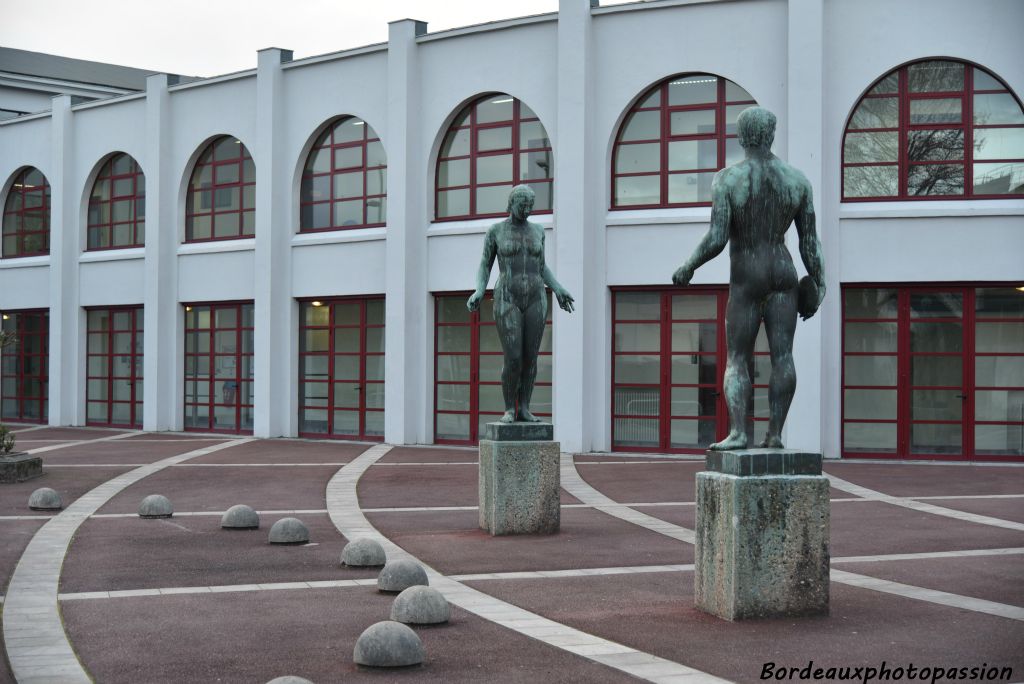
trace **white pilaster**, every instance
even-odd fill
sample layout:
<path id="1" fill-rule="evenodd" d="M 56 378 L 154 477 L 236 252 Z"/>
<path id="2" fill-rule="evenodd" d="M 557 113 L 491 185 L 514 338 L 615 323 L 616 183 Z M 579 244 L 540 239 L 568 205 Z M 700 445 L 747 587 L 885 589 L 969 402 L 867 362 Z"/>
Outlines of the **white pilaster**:
<path id="1" fill-rule="evenodd" d="M 79 98 L 63 95 L 52 99 L 52 156 L 51 173 L 47 180 L 51 185 L 50 291 L 49 326 L 49 425 L 84 425 L 84 375 L 80 366 L 81 318 L 77 283 L 79 246 L 78 196 L 73 181 L 73 127 L 71 106 Z"/>
<path id="2" fill-rule="evenodd" d="M 290 240 L 292 233 L 288 210 L 291 191 L 283 147 L 283 123 L 282 64 L 292 60 L 292 51 L 269 48 L 258 52 L 257 89 L 257 136 L 252 154 L 256 165 L 255 281 L 254 382 L 254 436 L 263 438 L 296 435 L 296 376 L 297 364 L 291 331 L 297 326 L 297 305 L 290 296 Z"/>
<path id="3" fill-rule="evenodd" d="M 385 345 L 387 353 L 385 368 L 385 441 L 394 444 L 406 444 L 426 441 L 426 415 L 429 409 L 425 402 L 428 364 L 426 322 L 430 298 L 426 285 L 426 256 L 425 161 L 418 152 L 423 149 L 418 133 L 419 82 L 416 60 L 416 37 L 426 33 L 427 23 L 408 19 L 389 23 L 387 102 L 387 131 L 380 132 L 388 157 L 388 207 L 386 229 L 386 290 Z"/>
<path id="4" fill-rule="evenodd" d="M 839 236 L 822 235 L 822 191 L 823 165 L 822 152 L 823 130 L 823 0 L 789 0 L 788 9 L 787 70 L 786 159 L 806 175 L 813 188 L 818 230 L 827 256 L 829 243 Z M 794 344 L 794 358 L 797 375 L 797 388 L 783 435 L 787 447 L 820 451 L 823 447 L 822 438 L 824 428 L 823 397 L 828 388 L 835 385 L 827 381 L 830 375 L 824 364 L 823 343 L 828 342 L 822 336 L 828 331 L 839 331 L 833 316 L 837 310 L 840 295 L 837 281 L 828 280 L 826 300 L 818 314 L 808 321 L 799 321 Z M 794 230 L 790 230 L 789 245 L 795 260 L 799 262 L 798 240 Z M 837 273 L 838 264 L 826 258 L 826 274 Z"/>
<path id="5" fill-rule="evenodd" d="M 146 216 L 144 294 L 144 353 L 143 428 L 149 431 L 180 430 L 183 384 L 180 361 L 183 350 L 183 321 L 177 300 L 177 272 L 176 253 L 181 231 L 175 221 L 177 214 L 174 210 L 178 189 L 178 185 L 170 167 L 171 152 L 168 86 L 176 82 L 178 77 L 155 73 L 147 78 L 146 99 L 146 139 L 145 156 L 140 162 L 146 181 Z"/>
<path id="6" fill-rule="evenodd" d="M 553 396 L 556 436 L 564 451 L 587 451 L 594 447 L 595 434 L 604 434 L 608 416 L 599 414 L 604 403 L 595 399 L 610 390 L 600 369 L 606 365 L 602 342 L 606 337 L 605 315 L 607 292 L 604 281 L 604 227 L 598 225 L 598 209 L 603 201 L 604 168 L 590 146 L 594 138 L 592 120 L 593 94 L 591 9 L 596 3 L 592 0 L 559 0 L 557 79 L 558 108 L 554 138 L 555 178 L 554 216 L 555 254 L 547 254 L 556 278 L 576 297 L 576 312 L 570 315 L 557 309 L 553 312 Z"/>

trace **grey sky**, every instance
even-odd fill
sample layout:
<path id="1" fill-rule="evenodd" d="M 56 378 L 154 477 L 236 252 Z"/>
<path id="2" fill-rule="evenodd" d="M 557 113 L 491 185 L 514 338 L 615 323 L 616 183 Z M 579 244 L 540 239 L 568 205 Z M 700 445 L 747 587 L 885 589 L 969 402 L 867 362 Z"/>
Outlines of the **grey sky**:
<path id="1" fill-rule="evenodd" d="M 558 0 L 518 0 L 508 3 L 491 0 L 242 0 L 37 0 L 31 2 L 0 0 L 0 45 L 78 58 L 188 75 L 208 76 L 255 67 L 257 49 L 273 46 L 293 50 L 297 58 L 386 41 L 388 21 L 410 17 L 427 22 L 429 32 L 520 16 L 557 11 Z"/>

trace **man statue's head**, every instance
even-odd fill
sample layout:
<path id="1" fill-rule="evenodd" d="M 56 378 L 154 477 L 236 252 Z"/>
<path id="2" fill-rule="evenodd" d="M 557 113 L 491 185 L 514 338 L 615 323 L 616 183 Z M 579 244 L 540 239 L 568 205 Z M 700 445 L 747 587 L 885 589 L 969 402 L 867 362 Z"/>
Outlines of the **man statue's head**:
<path id="1" fill-rule="evenodd" d="M 514 187 L 510 193 L 508 200 L 507 211 L 517 218 L 524 219 L 529 216 L 532 211 L 535 201 L 535 191 L 528 185 L 522 184 Z"/>
<path id="2" fill-rule="evenodd" d="M 773 143 L 776 125 L 776 116 L 768 110 L 760 107 L 751 107 L 741 112 L 737 121 L 737 126 L 739 142 L 743 148 L 762 147 L 766 149 L 770 148 Z"/>

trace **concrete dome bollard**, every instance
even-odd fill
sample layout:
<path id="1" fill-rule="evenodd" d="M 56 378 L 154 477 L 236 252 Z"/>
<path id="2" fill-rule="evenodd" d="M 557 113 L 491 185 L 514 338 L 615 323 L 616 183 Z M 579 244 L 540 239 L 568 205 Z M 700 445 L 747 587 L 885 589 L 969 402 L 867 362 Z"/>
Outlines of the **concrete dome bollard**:
<path id="1" fill-rule="evenodd" d="M 311 681 L 301 677 L 290 675 L 285 676 L 281 676 L 267 682 L 267 684 L 315 684 Z"/>
<path id="2" fill-rule="evenodd" d="M 425 625 L 440 624 L 448 622 L 450 618 L 450 607 L 447 601 L 439 591 L 429 586 L 418 585 L 407 588 L 398 595 L 393 603 L 390 616 L 392 620 L 406 624 Z"/>
<path id="3" fill-rule="evenodd" d="M 43 487 L 35 490 L 29 497 L 28 505 L 31 510 L 60 510 L 62 507 L 62 499 L 58 492 L 50 488 Z"/>
<path id="4" fill-rule="evenodd" d="M 378 590 L 382 592 L 397 593 L 416 585 L 428 585 L 429 583 L 425 570 L 417 562 L 402 559 L 390 562 L 385 565 L 378 577 Z"/>
<path id="5" fill-rule="evenodd" d="M 341 553 L 341 564 L 351 567 L 377 567 L 386 565 L 386 554 L 381 544 L 370 538 L 358 538 L 346 544 Z"/>
<path id="6" fill-rule="evenodd" d="M 292 517 L 280 519 L 274 523 L 269 533 L 269 543 L 274 544 L 303 544 L 308 543 L 310 538 L 308 528 L 299 519 Z"/>
<path id="7" fill-rule="evenodd" d="M 141 518 L 168 518 L 173 516 L 173 507 L 169 499 L 162 495 L 154 494 L 145 497 L 140 504 L 138 514 Z"/>
<path id="8" fill-rule="evenodd" d="M 247 530 L 258 529 L 260 524 L 260 519 L 258 514 L 252 507 L 242 504 L 231 506 L 223 515 L 221 521 L 221 527 L 225 529 L 238 529 Z"/>
<path id="9" fill-rule="evenodd" d="M 392 621 L 383 621 L 370 626 L 360 635 L 354 648 L 353 659 L 359 665 L 374 667 L 404 667 L 421 664 L 425 658 L 424 648 L 418 635 L 408 626 Z"/>

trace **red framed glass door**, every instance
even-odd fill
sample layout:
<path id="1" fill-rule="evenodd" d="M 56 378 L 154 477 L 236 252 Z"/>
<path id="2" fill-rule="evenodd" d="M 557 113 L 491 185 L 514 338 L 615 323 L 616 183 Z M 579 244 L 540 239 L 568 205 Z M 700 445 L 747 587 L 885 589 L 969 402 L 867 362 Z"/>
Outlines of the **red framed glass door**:
<path id="1" fill-rule="evenodd" d="M 944 460 L 1024 460 L 1024 292 L 1012 286 L 848 286 L 843 289 L 843 455 L 848 457 Z"/>
<path id="2" fill-rule="evenodd" d="M 683 289 L 657 290 L 638 288 L 614 290 L 612 294 L 612 448 L 619 451 L 640 451 L 701 453 L 713 442 L 723 438 L 728 432 L 728 417 L 722 393 L 722 380 L 726 356 L 724 319 L 729 290 L 724 287 L 690 287 Z M 750 370 L 754 389 L 748 430 L 752 441 L 762 437 L 767 425 L 767 388 L 771 369 L 763 325 L 755 345 L 754 363 Z"/>
<path id="3" fill-rule="evenodd" d="M 366 441 L 381 441 L 384 434 L 384 312 L 385 303 L 382 297 L 300 301 L 299 402 L 299 434 L 308 437 L 328 437 Z"/>
<path id="4" fill-rule="evenodd" d="M 0 419 L 13 422 L 45 423 L 48 418 L 48 365 L 49 319 L 47 310 L 9 311 L 2 314 L 2 331 L 15 335 L 16 341 L 3 349 L 0 358 Z"/>
<path id="5" fill-rule="evenodd" d="M 252 303 L 217 303 L 213 304 L 190 304 L 185 306 L 185 361 L 184 428 L 190 431 L 223 432 L 236 434 L 252 432 L 253 427 L 253 401 L 254 308 Z"/>
<path id="6" fill-rule="evenodd" d="M 87 316 L 86 421 L 88 425 L 130 427 L 142 427 L 143 373 L 143 307 L 124 307 L 120 308 L 88 309 Z"/>
<path id="7" fill-rule="evenodd" d="M 501 372 L 504 357 L 494 321 L 492 292 L 488 291 L 477 312 L 469 312 L 465 305 L 470 292 L 435 296 L 435 387 L 434 442 L 440 444 L 476 444 L 485 424 L 496 420 L 505 412 L 501 383 Z M 552 374 L 551 336 L 552 332 L 552 299 L 549 291 L 547 322 L 538 357 L 538 368 L 530 410 L 537 416 L 550 421 L 552 414 L 551 378 Z"/>

